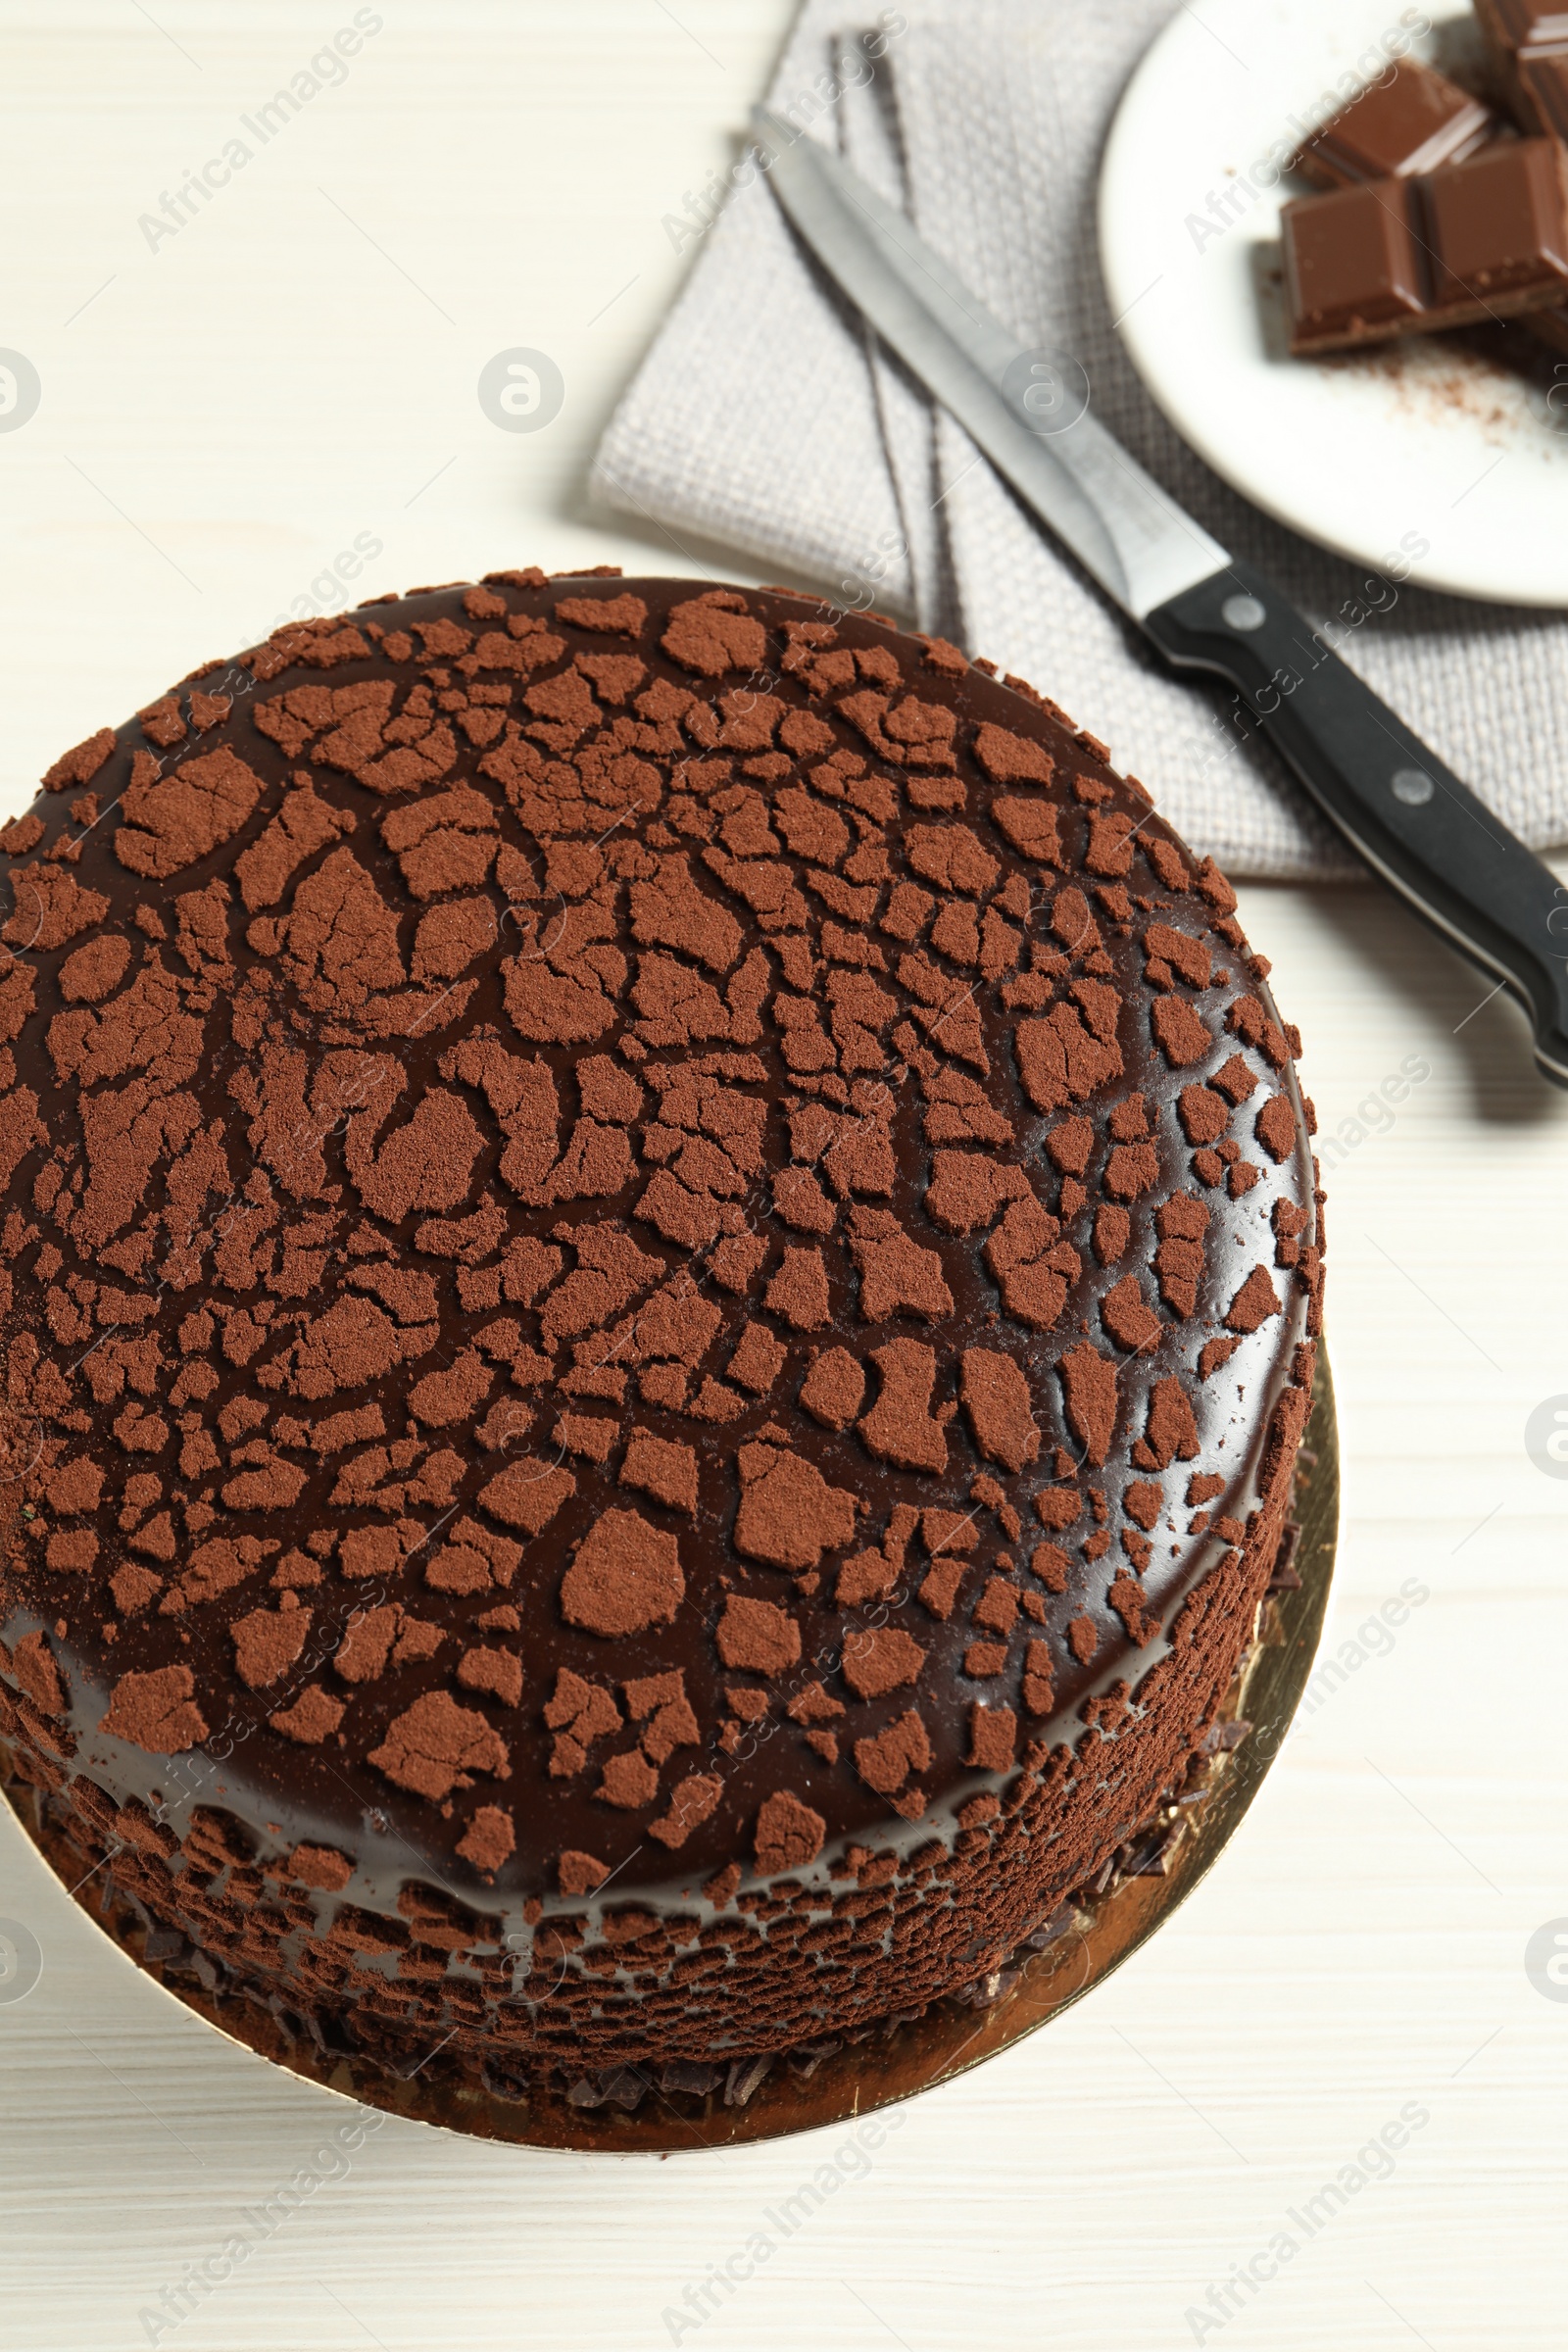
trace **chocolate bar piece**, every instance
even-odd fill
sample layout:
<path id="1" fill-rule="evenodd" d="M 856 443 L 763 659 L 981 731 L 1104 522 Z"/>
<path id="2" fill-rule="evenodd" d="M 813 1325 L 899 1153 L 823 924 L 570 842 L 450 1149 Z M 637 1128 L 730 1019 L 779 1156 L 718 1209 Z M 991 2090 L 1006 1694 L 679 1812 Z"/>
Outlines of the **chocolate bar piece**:
<path id="1" fill-rule="evenodd" d="M 1477 11 L 1495 61 L 1500 66 L 1511 109 L 1526 131 L 1545 133 L 1568 143 L 1568 8 L 1547 4 L 1547 0 L 1477 0 Z M 1530 313 L 1526 323 L 1539 340 L 1568 357 L 1568 308 L 1561 307 Z"/>
<path id="2" fill-rule="evenodd" d="M 1568 142 L 1568 48 L 1561 53 L 1542 52 L 1520 59 L 1517 101 L 1522 119 L 1532 127 Z"/>
<path id="3" fill-rule="evenodd" d="M 1526 75 L 1529 67 L 1553 54 L 1568 54 L 1568 8 L 1559 0 L 1476 0 L 1476 12 L 1494 61 L 1500 71 L 1511 106 L 1530 127 L 1542 127 Z"/>
<path id="4" fill-rule="evenodd" d="M 1356 185 L 1295 201 L 1281 215 L 1294 353 L 1307 354 L 1513 316 L 1562 303 L 1568 296 L 1568 150 L 1545 138 L 1495 142 L 1468 161 L 1423 174 Z"/>
<path id="5" fill-rule="evenodd" d="M 1476 0 L 1476 12 L 1491 47 L 1499 55 L 1508 59 L 1534 49 L 1568 48 L 1568 9 L 1558 0 Z"/>
<path id="6" fill-rule="evenodd" d="M 1498 118 L 1479 100 L 1435 70 L 1411 58 L 1399 58 L 1385 76 L 1367 88 L 1320 127 L 1294 158 L 1292 167 L 1319 187 L 1328 188 L 1426 172 L 1469 157 L 1500 127 Z"/>

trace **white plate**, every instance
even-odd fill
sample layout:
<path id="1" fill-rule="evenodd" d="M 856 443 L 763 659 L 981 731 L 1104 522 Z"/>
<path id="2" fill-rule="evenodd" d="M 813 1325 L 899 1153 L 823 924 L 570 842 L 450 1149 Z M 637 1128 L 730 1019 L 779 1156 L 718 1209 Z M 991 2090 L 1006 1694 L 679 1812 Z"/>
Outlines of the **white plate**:
<path id="1" fill-rule="evenodd" d="M 1417 338 L 1314 362 L 1289 358 L 1278 270 L 1279 208 L 1305 183 L 1249 175 L 1267 156 L 1284 154 L 1331 111 L 1322 94 L 1349 73 L 1366 79 L 1391 36 L 1433 58 L 1473 35 L 1462 12 L 1430 0 L 1427 15 L 1390 0 L 1191 0 L 1150 49 L 1128 86 L 1106 146 L 1099 204 L 1102 261 L 1114 318 L 1145 385 L 1186 440 L 1243 495 L 1300 533 L 1353 560 L 1460 595 L 1544 606 L 1568 606 L 1568 363 L 1545 353 L 1532 381 L 1442 337 Z"/>

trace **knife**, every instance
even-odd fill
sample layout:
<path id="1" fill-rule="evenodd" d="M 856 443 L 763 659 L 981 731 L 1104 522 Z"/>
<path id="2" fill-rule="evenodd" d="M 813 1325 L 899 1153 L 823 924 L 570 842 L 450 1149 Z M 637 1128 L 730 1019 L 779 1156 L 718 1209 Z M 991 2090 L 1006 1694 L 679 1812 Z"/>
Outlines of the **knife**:
<path id="1" fill-rule="evenodd" d="M 1173 670 L 1213 673 L 1236 689 L 1318 807 L 1363 860 L 1436 930 L 1520 1001 L 1532 1024 L 1536 1061 L 1546 1078 L 1568 1088 L 1568 889 L 1326 645 L 1268 577 L 1222 547 L 1172 500 L 1094 415 L 1086 377 L 1078 415 L 1062 381 L 1031 377 L 1033 355 L 996 319 L 900 214 L 831 152 L 762 107 L 753 112 L 767 177 L 787 219 L 831 278 L 1107 595 L 1144 629 Z"/>

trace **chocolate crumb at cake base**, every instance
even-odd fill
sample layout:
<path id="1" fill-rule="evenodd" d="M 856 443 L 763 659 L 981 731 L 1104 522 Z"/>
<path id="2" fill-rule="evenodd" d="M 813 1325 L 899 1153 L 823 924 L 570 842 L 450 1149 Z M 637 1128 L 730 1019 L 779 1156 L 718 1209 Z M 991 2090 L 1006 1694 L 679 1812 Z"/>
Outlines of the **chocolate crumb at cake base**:
<path id="1" fill-rule="evenodd" d="M 832 2038 L 991 1978 L 1181 1789 L 1214 1724 L 1274 1570 L 1311 1382 L 1322 1227 L 1293 1054 L 1224 883 L 1054 706 L 945 646 L 781 592 L 528 571 L 375 603 L 219 663 L 56 763 L 33 809 L 0 833 L 10 871 L 0 977 L 5 1539 L 0 1733 L 115 1886 L 231 1984 L 307 2022 L 317 2041 L 399 2069 L 439 2039 L 489 2080 L 603 2084 L 628 2066 L 721 2068 Z"/>

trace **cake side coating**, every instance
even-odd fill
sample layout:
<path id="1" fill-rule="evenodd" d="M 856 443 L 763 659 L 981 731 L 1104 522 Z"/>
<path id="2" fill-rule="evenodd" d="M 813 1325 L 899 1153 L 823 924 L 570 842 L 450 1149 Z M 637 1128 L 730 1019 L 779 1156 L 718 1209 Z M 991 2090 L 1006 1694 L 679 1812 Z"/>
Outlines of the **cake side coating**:
<path id="1" fill-rule="evenodd" d="M 216 666 L 59 763 L 33 811 L 0 834 L 12 870 L 0 1009 L 13 1525 L 4 1596 L 5 1729 L 119 1884 L 260 1998 L 389 2056 L 451 2029 L 493 2072 L 777 2048 L 932 1997 L 992 1968 L 1179 1783 L 1232 1678 L 1273 1565 L 1309 1388 L 1322 1244 L 1292 1054 L 1224 885 L 1051 705 L 934 644 L 776 592 L 520 573 L 370 606 Z"/>

